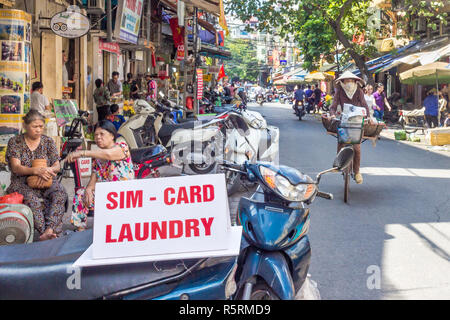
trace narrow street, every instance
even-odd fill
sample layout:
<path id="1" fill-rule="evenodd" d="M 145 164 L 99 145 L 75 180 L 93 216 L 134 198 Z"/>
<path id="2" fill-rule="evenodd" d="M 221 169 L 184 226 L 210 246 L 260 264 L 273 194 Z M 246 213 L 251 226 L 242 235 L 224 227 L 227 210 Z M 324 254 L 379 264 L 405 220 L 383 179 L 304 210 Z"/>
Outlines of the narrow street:
<path id="1" fill-rule="evenodd" d="M 365 180 L 361 186 L 352 181 L 350 188 L 350 204 L 345 204 L 343 200 L 343 180 L 340 174 L 330 174 L 322 177 L 321 190 L 334 193 L 334 200 L 330 201 L 319 198 L 312 204 L 310 236 L 312 251 L 310 273 L 313 280 L 317 282 L 322 299 L 446 299 L 450 294 L 450 280 L 448 276 L 450 257 L 450 157 L 381 138 L 374 148 L 370 142 L 364 142 L 362 149 L 362 172 Z M 331 166 L 336 152 L 336 139 L 327 135 L 320 121 L 309 114 L 301 122 L 295 117 L 289 104 L 266 103 L 263 107 L 252 104 L 250 108 L 262 113 L 269 124 L 280 127 L 280 164 L 294 167 L 311 176 Z"/>

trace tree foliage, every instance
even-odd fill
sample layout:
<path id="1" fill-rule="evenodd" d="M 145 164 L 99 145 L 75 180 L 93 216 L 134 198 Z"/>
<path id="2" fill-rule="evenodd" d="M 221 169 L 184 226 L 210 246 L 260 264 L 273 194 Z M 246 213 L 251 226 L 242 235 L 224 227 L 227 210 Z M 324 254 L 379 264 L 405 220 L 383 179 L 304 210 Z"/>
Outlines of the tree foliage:
<path id="1" fill-rule="evenodd" d="M 243 21 L 248 21 L 255 16 L 259 22 L 255 25 L 248 24 L 248 28 L 279 35 L 284 38 L 293 37 L 302 53 L 304 60 L 304 67 L 310 70 L 317 68 L 322 57 L 332 62 L 334 58 L 337 40 L 341 43 L 345 50 L 344 55 L 354 60 L 366 80 L 371 81 L 372 77 L 365 64 L 366 57 L 372 57 L 376 50 L 374 44 L 376 39 L 374 31 L 370 24 L 370 20 L 373 16 L 373 9 L 371 12 L 371 0 L 255 0 L 251 1 L 243 0 L 226 0 L 227 13 L 233 14 Z M 431 27 L 435 27 L 431 22 L 432 18 L 446 20 L 446 14 L 439 13 L 439 10 L 447 0 L 441 1 L 429 1 L 405 0 L 405 12 L 409 17 L 418 16 L 424 16 L 430 21 Z M 352 42 L 353 35 L 364 34 L 364 42 L 358 43 Z"/>
<path id="2" fill-rule="evenodd" d="M 225 68 L 227 75 L 230 79 L 237 78 L 242 79 L 240 80 L 256 81 L 258 80 L 259 72 L 259 67 L 256 50 L 250 41 L 243 39 L 232 39 L 228 38 L 225 42 L 225 47 L 231 52 L 232 58 L 231 60 L 225 62 Z"/>

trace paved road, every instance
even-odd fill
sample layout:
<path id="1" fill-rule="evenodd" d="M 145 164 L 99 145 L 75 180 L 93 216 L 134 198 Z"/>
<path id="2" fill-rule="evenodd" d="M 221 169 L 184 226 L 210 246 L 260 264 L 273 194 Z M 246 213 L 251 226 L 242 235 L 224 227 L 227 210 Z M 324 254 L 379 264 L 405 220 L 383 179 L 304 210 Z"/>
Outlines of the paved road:
<path id="1" fill-rule="evenodd" d="M 310 234 L 312 249 L 312 259 L 310 273 L 317 284 L 323 299 L 450 299 L 450 157 L 386 139 L 381 139 L 375 148 L 367 141 L 362 148 L 362 170 L 365 182 L 361 185 L 351 184 L 350 204 L 343 203 L 343 178 L 338 173 L 322 177 L 321 190 L 335 194 L 335 201 L 317 199 L 312 206 L 312 220 Z M 331 166 L 336 152 L 336 139 L 326 135 L 321 123 L 309 114 L 301 123 L 293 114 L 290 106 L 272 103 L 262 106 L 250 105 L 251 109 L 261 112 L 269 123 L 280 128 L 280 163 L 297 168 L 311 176 Z"/>

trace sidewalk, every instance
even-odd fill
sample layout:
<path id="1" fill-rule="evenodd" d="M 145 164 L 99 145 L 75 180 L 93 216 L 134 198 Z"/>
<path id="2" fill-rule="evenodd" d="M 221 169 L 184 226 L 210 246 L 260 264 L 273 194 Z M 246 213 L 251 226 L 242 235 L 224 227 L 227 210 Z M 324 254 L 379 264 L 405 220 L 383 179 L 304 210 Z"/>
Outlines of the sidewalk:
<path id="1" fill-rule="evenodd" d="M 380 133 L 380 137 L 382 138 L 396 141 L 397 143 L 401 143 L 405 144 L 424 150 L 440 154 L 445 156 L 450 157 L 450 145 L 438 146 L 432 146 L 427 144 L 426 139 L 426 129 L 423 134 L 421 129 L 415 133 L 410 136 L 415 136 L 420 138 L 421 142 L 414 142 L 406 140 L 395 140 L 394 132 L 402 129 L 400 125 L 390 125 Z M 308 114 L 313 117 L 319 122 L 321 122 L 322 111 L 318 114 Z"/>

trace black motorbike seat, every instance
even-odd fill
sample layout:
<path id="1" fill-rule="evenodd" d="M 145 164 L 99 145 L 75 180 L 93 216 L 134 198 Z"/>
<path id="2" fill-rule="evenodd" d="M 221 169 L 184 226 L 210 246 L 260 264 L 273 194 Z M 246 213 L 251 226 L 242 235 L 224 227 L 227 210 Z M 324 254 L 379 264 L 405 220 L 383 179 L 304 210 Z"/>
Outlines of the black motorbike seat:
<path id="1" fill-rule="evenodd" d="M 167 151 L 163 146 L 159 145 L 154 145 L 156 146 L 144 147 L 145 148 L 131 149 L 130 151 L 131 157 L 134 163 L 145 163 L 145 162 L 159 157 L 165 154 Z"/>
<path id="2" fill-rule="evenodd" d="M 160 138 L 163 145 L 167 145 L 168 142 L 174 131 L 179 130 L 188 129 L 192 129 L 197 125 L 198 125 L 195 120 L 190 122 L 186 122 L 179 124 L 164 124 L 161 128 L 158 133 L 158 137 Z"/>
<path id="3" fill-rule="evenodd" d="M 119 291 L 179 275 L 200 260 L 197 259 L 165 261 L 90 267 L 80 268 L 80 288 L 76 286 L 72 265 L 92 243 L 92 230 L 78 232 L 52 240 L 27 244 L 4 246 L 0 247 L 0 299 L 98 299 Z M 170 292 L 172 286 L 163 286 L 156 292 L 156 296 Z"/>

